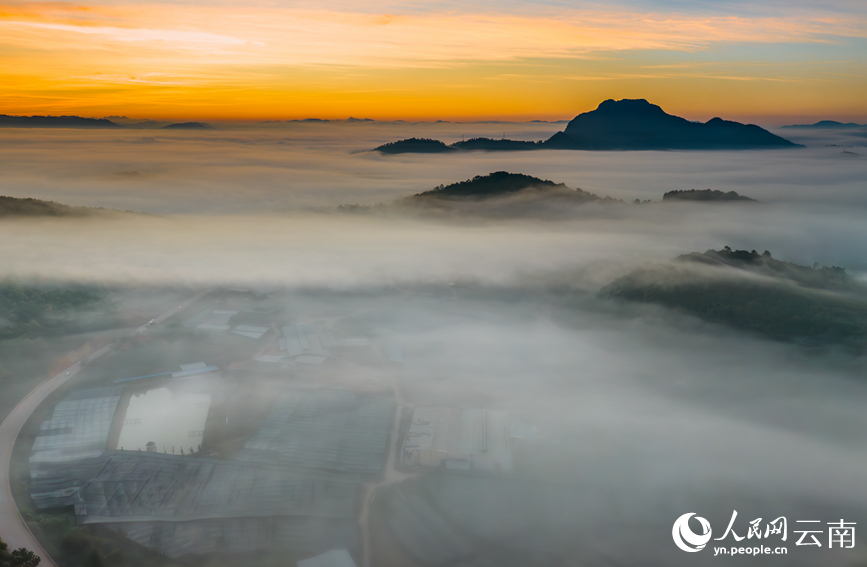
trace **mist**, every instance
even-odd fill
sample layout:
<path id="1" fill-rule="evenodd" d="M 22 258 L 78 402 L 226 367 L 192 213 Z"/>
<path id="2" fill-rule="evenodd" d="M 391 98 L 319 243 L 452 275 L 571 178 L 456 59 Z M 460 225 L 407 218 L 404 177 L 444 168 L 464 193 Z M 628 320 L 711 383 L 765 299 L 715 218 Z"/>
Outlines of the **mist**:
<path id="1" fill-rule="evenodd" d="M 185 291 L 217 290 L 177 315 L 174 326 L 157 324 L 108 362 L 89 368 L 91 382 L 162 372 L 198 360 L 221 367 L 213 402 L 239 394 L 258 371 L 234 363 L 275 351 L 282 324 L 310 324 L 370 340 L 371 348 L 314 369 L 287 366 L 291 381 L 386 390 L 394 383 L 407 404 L 504 411 L 536 432 L 513 472 L 485 484 L 480 476 L 416 475 L 404 483 L 431 483 L 422 490 L 455 528 L 487 549 L 473 564 L 528 565 L 693 565 L 705 562 L 673 546 L 670 525 L 682 513 L 697 512 L 721 535 L 734 510 L 739 511 L 735 531 L 744 536 L 748 519 L 789 516 L 791 541 L 796 520 L 863 521 L 867 508 L 863 480 L 867 462 L 867 361 L 862 354 L 778 342 L 656 306 L 620 303 L 597 295 L 603 286 L 636 268 L 713 248 L 770 250 L 776 258 L 804 265 L 844 266 L 857 280 L 866 274 L 867 140 L 848 133 L 778 131 L 806 148 L 786 150 L 682 152 L 605 152 L 549 151 L 390 156 L 368 151 L 384 142 L 415 136 L 451 141 L 477 136 L 540 140 L 563 128 L 563 124 L 220 124 L 211 132 L 0 131 L 1 194 L 136 212 L 68 218 L 0 219 L 0 281 L 95 285 L 124 306 L 154 313 L 161 296 L 172 306 Z M 533 208 L 520 200 L 501 201 L 495 214 L 418 214 L 399 210 L 354 214 L 339 211 L 341 204 L 374 205 L 502 169 L 531 175 L 623 201 Z M 258 344 L 220 335 L 221 354 L 201 346 L 211 334 L 179 324 L 203 309 L 241 310 L 259 304 L 286 310 L 265 325 L 274 329 Z M 860 544 L 855 550 L 799 548 L 790 543 L 785 565 L 863 565 L 867 559 Z M 695 188 L 737 192 L 759 203 L 661 203 L 663 192 Z M 252 415 L 262 415 L 288 387 L 286 377 L 268 372 L 251 395 Z M 767 558 L 720 556 L 720 563 L 760 563 Z M 256 298 L 232 300 L 226 289 L 242 287 Z M 388 345 L 400 345 L 401 361 L 387 360 Z M 400 565 L 384 554 L 380 565 Z"/>

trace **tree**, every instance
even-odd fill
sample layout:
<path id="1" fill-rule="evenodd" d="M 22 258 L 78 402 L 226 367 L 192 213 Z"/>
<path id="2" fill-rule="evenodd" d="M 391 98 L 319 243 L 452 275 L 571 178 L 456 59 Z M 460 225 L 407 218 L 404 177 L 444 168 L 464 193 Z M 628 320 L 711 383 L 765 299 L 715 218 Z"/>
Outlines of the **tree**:
<path id="1" fill-rule="evenodd" d="M 8 545 L 0 539 L 0 567 L 35 567 L 40 563 L 41 559 L 35 553 L 24 548 L 20 548 L 11 552 L 8 551 Z"/>

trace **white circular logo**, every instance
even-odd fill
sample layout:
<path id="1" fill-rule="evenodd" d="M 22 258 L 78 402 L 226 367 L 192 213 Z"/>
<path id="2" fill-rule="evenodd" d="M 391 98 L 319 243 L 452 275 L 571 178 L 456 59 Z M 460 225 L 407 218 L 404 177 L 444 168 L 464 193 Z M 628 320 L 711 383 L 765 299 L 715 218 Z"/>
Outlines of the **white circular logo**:
<path id="1" fill-rule="evenodd" d="M 689 525 L 689 519 L 695 515 L 694 513 L 686 513 L 679 517 L 674 523 L 672 530 L 672 536 L 675 543 L 682 551 L 695 552 L 702 550 L 711 538 L 711 527 L 708 521 L 704 518 L 697 516 L 695 518 L 701 526 L 702 530 L 702 534 L 697 534 L 692 531 Z"/>

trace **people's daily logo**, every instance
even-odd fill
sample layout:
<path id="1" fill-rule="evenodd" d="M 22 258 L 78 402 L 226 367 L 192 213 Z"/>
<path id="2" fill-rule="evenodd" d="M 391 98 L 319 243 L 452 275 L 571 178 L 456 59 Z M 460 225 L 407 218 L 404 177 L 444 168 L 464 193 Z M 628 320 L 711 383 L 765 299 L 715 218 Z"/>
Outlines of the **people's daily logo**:
<path id="1" fill-rule="evenodd" d="M 788 542 L 789 523 L 784 515 L 764 522 L 762 518 L 757 518 L 739 526 L 735 525 L 738 512 L 734 510 L 724 533 L 712 541 L 722 541 L 730 538 L 738 545 L 713 548 L 713 555 L 786 555 L 789 549 L 784 546 L 774 546 L 778 542 Z M 794 546 L 805 546 L 850 549 L 855 547 L 855 533 L 856 523 L 842 520 L 827 522 L 817 520 L 795 520 L 792 533 L 798 537 L 794 542 Z M 711 541 L 712 529 L 709 521 L 691 512 L 682 515 L 675 520 L 672 529 L 672 538 L 677 547 L 686 552 L 700 552 Z"/>
<path id="2" fill-rule="evenodd" d="M 681 550 L 689 552 L 697 552 L 703 549 L 711 538 L 712 532 L 710 524 L 705 518 L 697 516 L 693 513 L 686 513 L 679 517 L 674 523 L 672 530 L 672 536 L 675 543 Z M 700 526 L 701 533 L 697 533 L 693 532 L 688 522 L 693 516 Z"/>

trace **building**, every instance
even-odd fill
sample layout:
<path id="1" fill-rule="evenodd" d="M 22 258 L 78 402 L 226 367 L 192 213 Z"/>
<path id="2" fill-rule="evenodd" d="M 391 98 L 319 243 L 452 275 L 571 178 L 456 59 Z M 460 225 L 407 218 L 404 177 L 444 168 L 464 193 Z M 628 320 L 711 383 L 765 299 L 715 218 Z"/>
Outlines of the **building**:
<path id="1" fill-rule="evenodd" d="M 296 363 L 311 364 L 320 364 L 337 353 L 334 349 L 340 349 L 344 347 L 367 347 L 371 344 L 368 339 L 363 337 L 345 337 L 334 331 L 327 329 L 319 329 L 307 324 L 283 326 L 283 338 L 279 340 L 279 346 L 282 358 Z"/>
<path id="2" fill-rule="evenodd" d="M 292 472 L 283 467 L 254 463 L 174 455 L 143 451 L 107 452 L 102 458 L 98 472 L 81 487 L 75 507 L 78 525 L 100 524 L 116 530 L 122 529 L 131 540 L 172 558 L 205 553 L 240 553 L 265 549 L 286 549 L 312 555 L 336 548 L 356 549 L 357 545 L 356 507 L 358 479 L 347 475 L 309 474 Z"/>
<path id="3" fill-rule="evenodd" d="M 276 464 L 296 470 L 315 470 L 336 473 L 361 474 L 375 474 L 381 471 L 387 451 L 387 442 L 393 416 L 394 400 L 387 396 L 336 389 L 322 388 L 290 391 L 280 397 L 263 425 L 245 445 L 238 455 L 239 460 Z"/>
<path id="4" fill-rule="evenodd" d="M 501 470 L 507 471 L 512 469 L 512 428 L 506 412 L 483 409 L 464 410 L 445 406 L 419 406 L 414 410 L 412 420 L 404 442 L 401 460 L 402 464 L 432 467 L 444 466 L 451 469 Z"/>
<path id="5" fill-rule="evenodd" d="M 307 559 L 297 561 L 297 567 L 357 567 L 355 562 L 347 550 L 343 549 L 335 549 Z"/>
<path id="6" fill-rule="evenodd" d="M 98 470 L 101 456 L 105 453 L 114 417 L 122 392 L 122 388 L 91 388 L 72 392 L 56 405 L 50 419 L 43 422 L 32 447 L 30 459 L 30 492 L 35 508 L 40 509 L 72 505 L 77 500 L 77 494 L 84 481 Z"/>

